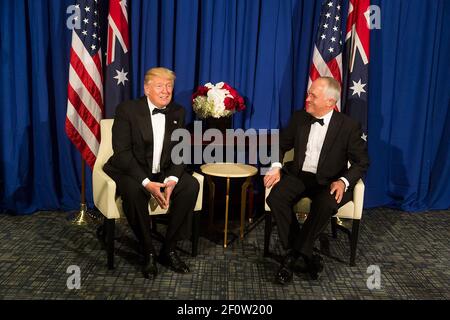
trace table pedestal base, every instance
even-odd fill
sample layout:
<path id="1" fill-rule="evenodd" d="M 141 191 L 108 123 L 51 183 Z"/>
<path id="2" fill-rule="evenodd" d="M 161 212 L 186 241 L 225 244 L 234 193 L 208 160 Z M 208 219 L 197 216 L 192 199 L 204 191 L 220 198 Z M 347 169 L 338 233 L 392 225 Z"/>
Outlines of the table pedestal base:
<path id="1" fill-rule="evenodd" d="M 245 215 L 246 208 L 247 202 L 247 194 L 248 190 L 253 191 L 253 185 L 251 179 L 251 177 L 247 177 L 241 188 L 241 201 L 240 224 L 240 239 L 243 239 L 244 235 Z M 226 177 L 226 182 L 225 216 L 224 231 L 224 242 L 223 244 L 224 248 L 227 248 L 228 242 L 228 231 L 229 209 L 230 185 L 230 178 Z M 206 177 L 209 188 L 209 228 L 212 229 L 214 214 L 215 185 L 211 177 L 207 175 Z M 252 218 L 249 217 L 249 221 L 251 222 Z M 251 197 L 250 199 L 251 203 L 252 201 Z"/>

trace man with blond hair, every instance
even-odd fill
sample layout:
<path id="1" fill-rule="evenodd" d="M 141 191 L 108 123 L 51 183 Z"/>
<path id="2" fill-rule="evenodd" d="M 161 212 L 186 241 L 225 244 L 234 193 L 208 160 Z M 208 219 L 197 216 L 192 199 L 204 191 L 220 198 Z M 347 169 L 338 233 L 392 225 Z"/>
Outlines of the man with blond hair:
<path id="1" fill-rule="evenodd" d="M 175 76 L 174 72 L 165 68 L 152 68 L 145 74 L 144 87 L 145 96 L 137 100 L 126 101 L 117 107 L 112 130 L 112 141 L 114 153 L 105 165 L 104 170 L 117 183 L 117 191 L 123 201 L 123 209 L 129 224 L 139 242 L 144 258 L 143 275 L 147 278 L 155 278 L 158 272 L 156 260 L 179 273 L 190 273 L 189 267 L 180 259 L 175 249 L 177 240 L 188 239 L 190 235 L 193 211 L 199 190 L 199 185 L 196 179 L 184 171 L 183 165 L 175 165 L 171 159 L 171 152 L 174 144 L 171 140 L 171 135 L 174 130 L 184 127 L 185 113 L 183 107 L 172 101 Z M 150 219 L 148 211 L 148 202 L 152 196 L 162 208 L 168 208 L 170 203 L 169 221 L 164 241 L 158 258 L 152 243 Z"/>
<path id="2" fill-rule="evenodd" d="M 283 159 L 284 152 L 294 148 L 294 160 L 282 166 L 279 162 L 273 164 L 271 169 L 264 179 L 265 187 L 272 188 L 267 201 L 278 228 L 279 237 L 284 248 L 287 252 L 276 274 L 276 280 L 282 284 L 292 281 L 294 268 L 309 273 L 312 279 L 317 279 L 323 268 L 322 257 L 313 253 L 314 242 L 325 229 L 331 217 L 339 208 L 352 199 L 352 190 L 358 180 L 364 176 L 369 164 L 366 142 L 363 138 L 360 124 L 345 115 L 334 110 L 340 96 L 341 86 L 334 78 L 322 77 L 315 80 L 309 89 L 306 104 L 306 111 L 302 110 L 295 112 L 287 128 L 281 132 L 279 159 Z M 312 199 L 311 210 L 301 229 L 293 209 L 294 203 L 306 196 Z"/>

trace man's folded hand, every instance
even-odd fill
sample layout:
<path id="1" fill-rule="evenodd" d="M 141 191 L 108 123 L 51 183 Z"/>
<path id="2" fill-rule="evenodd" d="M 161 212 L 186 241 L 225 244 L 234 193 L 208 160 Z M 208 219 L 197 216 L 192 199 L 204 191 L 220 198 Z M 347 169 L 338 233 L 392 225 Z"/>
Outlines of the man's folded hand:
<path id="1" fill-rule="evenodd" d="M 175 187 L 177 183 L 173 180 L 169 180 L 166 182 L 166 186 L 164 190 L 165 200 L 167 207 L 168 207 L 170 200 L 171 195 L 173 190 Z"/>
<path id="2" fill-rule="evenodd" d="M 156 182 L 154 182 L 150 181 L 145 187 L 148 192 L 150 192 L 150 193 L 157 202 L 160 207 L 164 209 L 167 209 L 168 205 L 164 196 L 161 191 L 161 188 L 165 188 L 167 184 Z"/>

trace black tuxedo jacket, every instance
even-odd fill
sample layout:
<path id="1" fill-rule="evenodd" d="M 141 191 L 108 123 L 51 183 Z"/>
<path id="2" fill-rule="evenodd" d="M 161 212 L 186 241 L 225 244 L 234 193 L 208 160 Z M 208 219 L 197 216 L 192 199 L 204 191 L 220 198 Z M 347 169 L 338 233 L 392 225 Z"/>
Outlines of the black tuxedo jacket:
<path id="1" fill-rule="evenodd" d="M 127 101 L 121 104 L 116 108 L 116 112 L 112 129 L 112 144 L 114 153 L 104 166 L 104 171 L 111 176 L 115 174 L 124 174 L 132 177 L 140 183 L 146 178 L 150 178 L 152 174 L 153 150 L 153 135 L 152 122 L 149 108 L 146 96 L 139 99 Z M 167 107 L 169 112 L 166 115 L 165 132 L 162 152 L 160 162 L 160 172 L 163 177 L 172 176 L 180 177 L 183 171 L 183 165 L 175 165 L 171 160 L 171 151 L 176 142 L 171 142 L 171 135 L 174 130 L 180 128 L 184 128 L 185 113 L 184 108 L 172 101 Z"/>
<path id="2" fill-rule="evenodd" d="M 334 111 L 331 118 L 319 159 L 316 177 L 319 185 L 328 185 L 335 181 L 341 177 L 345 177 L 349 182 L 351 188 L 353 188 L 357 181 L 364 176 L 367 170 L 369 163 L 367 148 L 367 143 L 362 138 L 362 133 L 360 124 L 344 114 Z M 289 166 L 296 174 L 301 170 L 305 159 L 306 148 L 311 127 L 311 115 L 302 110 L 294 113 L 287 128 L 281 132 L 280 139 L 280 159 L 283 159 L 285 152 L 294 148 L 294 160 Z M 346 166 L 349 160 L 351 167 Z"/>

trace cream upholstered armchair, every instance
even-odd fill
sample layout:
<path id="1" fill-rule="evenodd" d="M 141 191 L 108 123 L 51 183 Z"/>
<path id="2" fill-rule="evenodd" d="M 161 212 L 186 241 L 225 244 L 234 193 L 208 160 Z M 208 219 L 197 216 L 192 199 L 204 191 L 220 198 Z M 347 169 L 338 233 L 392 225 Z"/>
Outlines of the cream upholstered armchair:
<path id="1" fill-rule="evenodd" d="M 116 184 L 103 170 L 104 165 L 113 154 L 112 143 L 112 133 L 113 119 L 105 119 L 101 121 L 101 141 L 96 161 L 94 166 L 92 178 L 93 180 L 93 195 L 95 204 L 104 217 L 104 221 L 102 237 L 106 244 L 107 256 L 107 261 L 109 269 L 114 269 L 114 238 L 115 220 L 123 216 L 121 197 L 116 195 Z M 192 257 L 197 255 L 199 232 L 199 214 L 202 209 L 203 193 L 203 186 L 204 176 L 193 172 L 193 176 L 197 179 L 200 185 L 199 192 L 194 210 L 192 237 Z M 148 211 L 151 216 L 156 215 L 162 215 L 166 214 L 168 210 L 162 209 L 153 199 L 149 201 Z"/>
<path id="2" fill-rule="evenodd" d="M 333 237 L 336 238 L 338 228 L 345 232 L 348 235 L 350 244 L 350 265 L 355 266 L 357 241 L 358 241 L 359 226 L 362 216 L 364 196 L 364 191 L 365 187 L 363 181 L 360 179 L 356 184 L 353 191 L 353 200 L 347 203 L 339 209 L 336 215 L 331 218 L 331 224 Z M 268 256 L 269 254 L 270 237 L 272 229 L 272 217 L 270 213 L 270 208 L 265 200 L 265 225 L 264 246 L 264 256 Z M 310 209 L 311 199 L 304 197 L 294 205 L 294 212 L 309 213 Z M 283 163 L 293 160 L 293 149 L 285 153 Z M 271 190 L 272 189 L 266 188 L 265 193 L 265 199 L 267 198 Z M 347 227 L 346 221 L 351 222 L 351 228 Z"/>

